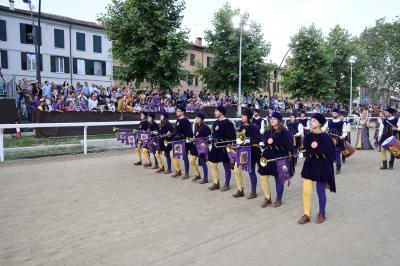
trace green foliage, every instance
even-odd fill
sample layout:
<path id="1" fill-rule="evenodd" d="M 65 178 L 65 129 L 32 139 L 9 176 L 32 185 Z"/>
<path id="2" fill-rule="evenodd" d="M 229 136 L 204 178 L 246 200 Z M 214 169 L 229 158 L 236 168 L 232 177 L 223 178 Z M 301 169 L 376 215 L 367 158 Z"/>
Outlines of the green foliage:
<path id="1" fill-rule="evenodd" d="M 154 86 L 164 90 L 175 87 L 186 74 L 183 69 L 181 64 L 187 57 L 186 50 L 188 47 L 188 31 L 180 29 L 183 16 L 182 15 L 185 5 L 183 1 L 175 0 L 114 0 L 106 8 L 106 13 L 99 16 L 99 21 L 104 26 L 109 39 L 113 41 L 113 45 L 111 51 L 113 58 L 121 63 L 121 67 L 117 68 L 114 74 L 114 79 L 129 81 L 134 81 L 138 83 L 146 80 Z"/>
<path id="2" fill-rule="evenodd" d="M 205 32 L 205 39 L 208 44 L 208 49 L 214 56 L 212 65 L 206 68 L 200 65 L 197 68 L 197 73 L 201 75 L 209 90 L 224 92 L 237 92 L 239 74 L 238 76 L 239 66 L 239 50 L 240 30 L 233 27 L 232 22 L 232 17 L 241 13 L 238 9 L 233 10 L 227 2 L 222 8 L 215 13 L 213 21 L 213 30 L 209 30 Z M 270 44 L 265 41 L 259 24 L 252 21 L 249 32 L 243 32 L 242 53 L 242 92 L 244 95 L 253 93 L 265 85 L 268 80 L 270 68 L 264 61 L 270 50 Z M 248 20 L 249 16 L 245 14 L 242 19 Z"/>
<path id="3" fill-rule="evenodd" d="M 282 73 L 283 77 L 283 89 L 287 92 L 291 94 L 293 98 L 297 98 L 323 100 L 331 100 L 335 98 L 334 81 L 329 72 L 330 70 L 329 58 L 324 43 L 324 38 L 322 32 L 313 25 L 308 28 L 302 27 L 296 35 L 291 38 L 290 48 L 292 49 L 292 56 L 287 61 L 287 69 Z"/>
<path id="4" fill-rule="evenodd" d="M 383 18 L 376 21 L 376 24 L 372 27 L 366 28 L 362 33 L 360 37 L 360 43 L 366 57 L 366 64 L 367 80 L 366 85 L 379 93 L 383 92 L 386 97 L 390 91 L 392 91 L 400 86 L 400 19 L 398 18 L 392 22 L 388 22 L 385 18 Z"/>
<path id="5" fill-rule="evenodd" d="M 355 89 L 364 82 L 365 78 L 364 72 L 365 64 L 365 59 L 356 39 L 351 36 L 346 30 L 337 25 L 330 31 L 330 32 L 326 39 L 325 48 L 328 58 L 330 68 L 329 69 L 329 73 L 334 82 L 333 84 L 334 95 L 334 99 L 336 102 L 347 103 L 350 95 L 350 66 L 349 59 L 352 55 L 357 57 L 356 63 L 354 64 L 352 73 L 353 77 L 353 96 L 357 95 L 357 90 Z"/>

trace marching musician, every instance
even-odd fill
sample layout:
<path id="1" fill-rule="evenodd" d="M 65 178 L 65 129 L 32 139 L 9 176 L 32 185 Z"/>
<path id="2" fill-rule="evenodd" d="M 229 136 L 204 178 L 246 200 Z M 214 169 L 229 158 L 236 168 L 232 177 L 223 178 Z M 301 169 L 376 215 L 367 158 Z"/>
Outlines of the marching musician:
<path id="1" fill-rule="evenodd" d="M 383 121 L 384 122 L 380 124 L 379 133 L 379 137 L 378 137 L 380 146 L 381 144 L 388 138 L 392 136 L 396 136 L 396 138 L 400 137 L 398 135 L 400 131 L 400 121 L 399 117 L 395 117 L 394 115 L 396 112 L 395 108 L 389 107 L 384 112 L 385 119 L 384 117 Z M 395 156 L 392 154 L 390 154 L 389 168 L 387 162 L 387 153 L 386 155 L 387 150 L 385 148 L 381 147 L 381 154 L 383 165 L 380 169 L 384 170 L 387 169 L 392 170 L 394 166 Z"/>
<path id="2" fill-rule="evenodd" d="M 304 133 L 304 128 L 302 124 L 296 120 L 296 113 L 292 112 L 290 116 L 290 120 L 287 121 L 287 127 L 290 132 L 293 136 L 294 146 L 294 151 L 296 156 L 301 149 L 302 145 L 302 137 Z M 296 166 L 297 164 L 297 157 L 293 157 L 293 165 Z"/>
<path id="3" fill-rule="evenodd" d="M 293 155 L 294 146 L 293 145 L 293 135 L 284 127 L 282 115 L 277 112 L 273 112 L 271 118 L 271 126 L 263 133 L 262 139 L 265 147 L 262 156 L 268 159 L 274 159 Z M 261 175 L 260 180 L 264 194 L 264 201 L 261 207 L 266 207 L 271 204 L 271 195 L 269 181 L 269 176 L 274 176 L 275 180 L 277 197 L 273 207 L 280 207 L 282 203 L 282 198 L 284 190 L 284 185 L 278 178 L 278 173 L 275 161 L 271 161 L 265 166 L 259 166 L 258 173 Z M 294 170 L 291 164 L 288 170 L 293 177 Z"/>
<path id="4" fill-rule="evenodd" d="M 162 111 L 160 117 L 160 127 L 159 131 L 160 137 L 160 149 L 161 150 L 156 153 L 156 157 L 158 162 L 159 168 L 160 169 L 155 172 L 158 173 L 171 174 L 171 157 L 170 153 L 172 149 L 172 145 L 170 144 L 166 146 L 163 144 L 164 140 L 171 140 L 172 135 L 174 131 L 172 124 L 169 121 L 169 115 L 166 111 Z M 161 157 L 161 152 L 164 151 L 164 155 L 166 160 L 167 168 L 168 169 L 165 169 L 162 158 Z"/>
<path id="5" fill-rule="evenodd" d="M 143 111 L 140 112 L 140 117 L 141 121 L 138 128 L 139 131 L 148 131 L 148 125 L 147 116 L 147 112 Z M 136 165 L 142 165 L 142 162 L 141 154 L 142 150 L 145 156 L 145 149 L 139 141 L 138 146 L 136 150 L 137 160 L 137 162 L 133 164 Z M 148 155 L 148 151 L 146 151 L 147 153 Z"/>
<path id="6" fill-rule="evenodd" d="M 251 119 L 251 123 L 257 127 L 261 134 L 262 133 L 264 132 L 264 122 L 261 116 L 260 115 L 260 111 L 259 109 L 255 109 L 253 112 L 253 118 Z"/>
<path id="7" fill-rule="evenodd" d="M 177 119 L 175 127 L 175 140 L 183 140 L 187 138 L 192 138 L 193 136 L 192 127 L 190 122 L 185 116 L 186 108 L 183 106 L 177 106 L 176 111 L 176 115 Z M 171 150 L 172 156 L 172 164 L 173 162 L 175 169 L 175 173 L 171 176 L 174 177 L 182 176 L 182 173 L 180 169 L 180 164 L 178 158 L 174 157 L 172 152 Z M 183 179 L 188 179 L 189 177 L 189 161 L 188 157 L 187 152 L 183 155 L 183 157 L 185 173 L 182 178 Z M 186 151 L 188 151 L 188 144 L 187 146 L 185 142 L 185 147 Z"/>
<path id="8" fill-rule="evenodd" d="M 241 116 L 241 120 L 242 124 L 239 130 L 239 133 L 243 134 L 245 137 L 250 139 L 249 143 L 245 143 L 244 145 L 251 145 L 251 169 L 246 169 L 249 173 L 251 185 L 251 192 L 247 198 L 248 199 L 253 199 L 257 197 L 256 189 L 257 185 L 257 179 L 255 167 L 257 162 L 259 162 L 261 153 L 259 146 L 258 146 L 261 141 L 261 135 L 258 127 L 253 123 L 251 123 L 252 119 L 252 114 L 250 110 L 247 109 L 242 112 Z M 236 178 L 237 192 L 232 195 L 236 198 L 244 196 L 244 192 L 242 178 L 242 171 L 240 167 L 239 168 L 235 162 L 234 169 L 234 174 Z"/>
<path id="9" fill-rule="evenodd" d="M 332 115 L 332 119 L 327 122 L 323 127 L 322 129 L 325 133 L 327 131 L 332 136 L 336 149 L 336 174 L 340 174 L 341 168 L 341 154 L 342 152 L 345 148 L 345 141 L 347 134 L 347 130 L 345 125 L 343 121 L 340 120 L 339 115 L 339 109 L 335 108 L 334 110 L 333 108 L 331 115 Z"/>
<path id="10" fill-rule="evenodd" d="M 303 178 L 303 192 L 304 214 L 298 221 L 299 224 L 304 224 L 310 221 L 311 211 L 311 200 L 313 187 L 313 183 L 316 182 L 317 191 L 319 202 L 319 212 L 317 216 L 316 223 L 320 224 L 324 222 L 326 217 L 325 215 L 326 199 L 325 189 L 328 186 L 331 192 L 336 192 L 334 171 L 333 166 L 333 162 L 336 158 L 336 149 L 331 136 L 327 133 L 322 133 L 321 126 L 325 124 L 326 120 L 324 116 L 318 113 L 317 113 L 312 116 L 310 124 L 312 132 L 305 136 L 304 144 L 305 152 L 304 154 L 305 160 L 301 174 Z"/>
<path id="11" fill-rule="evenodd" d="M 304 132 L 303 137 L 304 140 L 304 135 L 305 135 L 310 132 L 310 120 L 305 116 L 306 114 L 305 110 L 301 110 L 300 115 L 300 119 L 299 117 L 298 122 L 302 124 Z"/>
<path id="12" fill-rule="evenodd" d="M 214 114 L 216 119 L 217 120 L 213 122 L 212 129 L 213 144 L 211 150 L 208 155 L 208 159 L 210 162 L 210 167 L 211 173 L 213 180 L 213 185 L 208 189 L 212 191 L 220 189 L 219 179 L 220 180 L 218 169 L 218 163 L 223 163 L 225 174 L 225 184 L 221 190 L 222 191 L 228 191 L 230 188 L 231 171 L 230 166 L 230 161 L 226 149 L 219 147 L 215 147 L 214 142 L 234 140 L 236 139 L 235 129 L 233 123 L 229 119 L 225 118 L 226 110 L 223 106 L 219 106 L 215 109 Z"/>
<path id="13" fill-rule="evenodd" d="M 347 113 L 345 111 L 341 111 L 340 114 L 340 120 L 344 122 L 344 124 L 347 134 L 345 141 L 348 141 L 346 142 L 351 143 L 351 125 L 348 119 L 347 118 Z M 346 158 L 342 152 L 342 163 L 344 164 L 346 160 Z"/>
<path id="14" fill-rule="evenodd" d="M 191 181 L 195 182 L 201 179 L 199 169 L 196 163 L 198 157 L 199 162 L 203 170 L 203 179 L 198 183 L 203 184 L 208 183 L 208 170 L 206 162 L 207 160 L 206 153 L 199 153 L 196 146 L 195 142 L 189 143 L 190 156 L 189 161 L 192 169 L 195 175 L 194 179 Z M 205 116 L 202 112 L 197 112 L 195 120 L 195 130 L 194 134 L 195 138 L 202 138 L 206 139 L 207 143 L 206 149 L 208 150 L 208 139 L 211 134 L 211 131 L 208 125 L 204 123 Z"/>
<path id="15" fill-rule="evenodd" d="M 153 153 L 155 164 L 153 168 L 152 165 L 150 158 L 149 150 L 149 146 L 151 145 L 150 141 L 147 141 L 145 145 L 143 145 L 147 147 L 143 149 L 143 151 L 147 162 L 144 166 L 145 168 L 149 168 L 152 167 L 152 169 L 158 169 L 158 162 L 156 156 L 156 151 Z M 148 125 L 148 130 L 153 133 L 151 137 L 155 137 L 154 136 L 153 134 L 158 135 L 159 127 L 155 120 L 155 115 L 154 113 L 150 113 L 147 117 Z"/>

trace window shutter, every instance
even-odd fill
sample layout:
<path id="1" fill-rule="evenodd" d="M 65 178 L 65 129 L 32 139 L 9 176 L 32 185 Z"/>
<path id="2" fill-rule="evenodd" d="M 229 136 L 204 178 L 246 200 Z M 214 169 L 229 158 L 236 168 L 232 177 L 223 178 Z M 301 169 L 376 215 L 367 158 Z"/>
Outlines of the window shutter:
<path id="1" fill-rule="evenodd" d="M 54 46 L 58 48 L 62 48 L 66 47 L 64 45 L 64 30 L 58 29 L 54 29 Z"/>
<path id="2" fill-rule="evenodd" d="M 26 29 L 25 24 L 21 23 L 20 23 L 20 42 L 23 43 L 27 43 L 26 36 Z"/>
<path id="3" fill-rule="evenodd" d="M 1 50 L 1 67 L 7 69 L 8 67 L 8 57 L 7 50 Z"/>
<path id="4" fill-rule="evenodd" d="M 93 35 L 93 52 L 100 53 L 102 52 L 102 49 L 101 36 L 95 35 Z"/>
<path id="5" fill-rule="evenodd" d="M 85 71 L 86 75 L 94 75 L 92 74 L 91 73 L 91 69 L 92 61 L 90 60 L 85 60 Z M 92 70 L 93 72 L 93 68 L 92 66 Z"/>
<path id="6" fill-rule="evenodd" d="M 27 54 L 23 52 L 21 52 L 21 69 L 23 70 L 27 70 Z"/>
<path id="7" fill-rule="evenodd" d="M 56 57 L 54 56 L 50 56 L 50 60 L 51 72 L 56 72 Z"/>
<path id="8" fill-rule="evenodd" d="M 106 76 L 106 62 L 103 61 L 102 64 L 102 76 Z"/>
<path id="9" fill-rule="evenodd" d="M 75 58 L 73 58 L 73 74 L 77 74 L 77 59 Z"/>
<path id="10" fill-rule="evenodd" d="M 3 41 L 7 41 L 7 36 L 6 25 L 6 21 L 4 20 L 0 20 L 0 40 Z"/>
<path id="11" fill-rule="evenodd" d="M 77 32 L 76 35 L 76 49 L 81 51 L 85 51 L 85 34 L 83 33 Z"/>
<path id="12" fill-rule="evenodd" d="M 64 57 L 64 73 L 70 73 L 69 66 L 69 59 L 68 57 Z"/>

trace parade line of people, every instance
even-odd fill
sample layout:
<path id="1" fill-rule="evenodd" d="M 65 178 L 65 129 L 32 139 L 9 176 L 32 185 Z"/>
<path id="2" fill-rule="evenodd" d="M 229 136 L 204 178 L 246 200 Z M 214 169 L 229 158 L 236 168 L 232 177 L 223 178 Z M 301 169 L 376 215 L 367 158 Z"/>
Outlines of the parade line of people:
<path id="1" fill-rule="evenodd" d="M 174 128 L 169 121 L 169 114 L 161 111 L 160 124 L 156 124 L 154 113 L 141 112 L 141 121 L 138 129 L 118 129 L 117 139 L 136 147 L 136 160 L 135 164 L 154 169 L 156 173 L 171 174 L 172 177 L 186 179 L 190 178 L 188 169 L 192 168 L 194 175 L 193 181 L 203 185 L 209 182 L 209 167 L 212 181 L 209 191 L 228 191 L 231 187 L 230 183 L 232 170 L 235 178 L 237 191 L 231 196 L 238 198 L 246 196 L 242 181 L 244 171 L 248 172 L 251 186 L 247 199 L 257 199 L 257 181 L 260 181 L 263 193 L 262 208 L 272 205 L 277 208 L 283 204 L 284 184 L 294 176 L 297 158 L 305 158 L 302 170 L 304 215 L 298 220 L 299 225 L 310 222 L 312 189 L 315 181 L 319 204 L 319 212 L 315 219 L 317 224 L 323 223 L 326 218 L 326 189 L 336 193 L 335 174 L 340 174 L 343 162 L 356 151 L 350 144 L 350 125 L 346 119 L 346 114 L 338 109 L 333 110 L 332 117 L 329 121 L 320 113 L 313 114 L 311 118 L 307 118 L 303 110 L 298 119 L 296 113 L 292 113 L 290 119 L 285 124 L 280 113 L 271 110 L 265 119 L 261 118 L 259 110 L 244 109 L 241 115 L 241 125 L 237 133 L 232 122 L 225 117 L 226 109 L 219 105 L 215 110 L 215 119 L 211 128 L 204 122 L 205 116 L 200 112 L 196 115 L 194 128 L 185 114 L 186 108 L 180 105 L 176 109 L 177 120 Z M 395 116 L 396 110 L 389 107 L 383 113 L 376 127 L 377 140 L 383 163 L 381 170 L 390 170 L 394 168 L 395 158 L 400 159 L 400 118 Z M 370 124 L 365 113 L 357 123 L 357 149 L 370 149 L 372 146 L 365 129 Z M 269 177 L 273 177 L 275 182 L 276 198 L 272 204 Z M 223 165 L 225 179 L 223 184 L 218 169 L 218 163 Z M 179 160 L 183 160 L 185 168 L 181 169 Z M 391 153 L 388 165 L 387 161 L 387 152 Z M 161 155 L 165 156 L 165 163 Z M 201 176 L 199 165 L 202 171 Z"/>

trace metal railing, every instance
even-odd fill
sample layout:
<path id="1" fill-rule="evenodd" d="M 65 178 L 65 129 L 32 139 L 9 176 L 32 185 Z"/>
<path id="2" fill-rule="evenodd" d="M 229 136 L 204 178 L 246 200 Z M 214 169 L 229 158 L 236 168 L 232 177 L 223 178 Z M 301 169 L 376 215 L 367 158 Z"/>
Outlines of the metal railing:
<path id="1" fill-rule="evenodd" d="M 0 162 L 4 162 L 4 129 L 29 128 L 48 128 L 61 127 L 59 128 L 66 127 L 83 127 L 83 152 L 86 156 L 87 152 L 87 131 L 88 127 L 107 126 L 120 126 L 124 125 L 126 126 L 139 125 L 140 121 L 112 121 L 110 122 L 85 122 L 63 123 L 40 123 L 18 124 L 0 124 Z M 237 122 L 241 120 L 241 118 L 228 118 L 233 122 Z M 215 119 L 205 119 L 204 122 L 209 123 L 215 121 Z M 194 119 L 189 119 L 192 123 L 194 130 Z M 170 120 L 171 123 L 176 123 L 176 120 Z M 370 119 L 375 119 L 378 117 L 370 117 Z M 290 118 L 284 118 L 284 120 L 288 120 Z"/>

